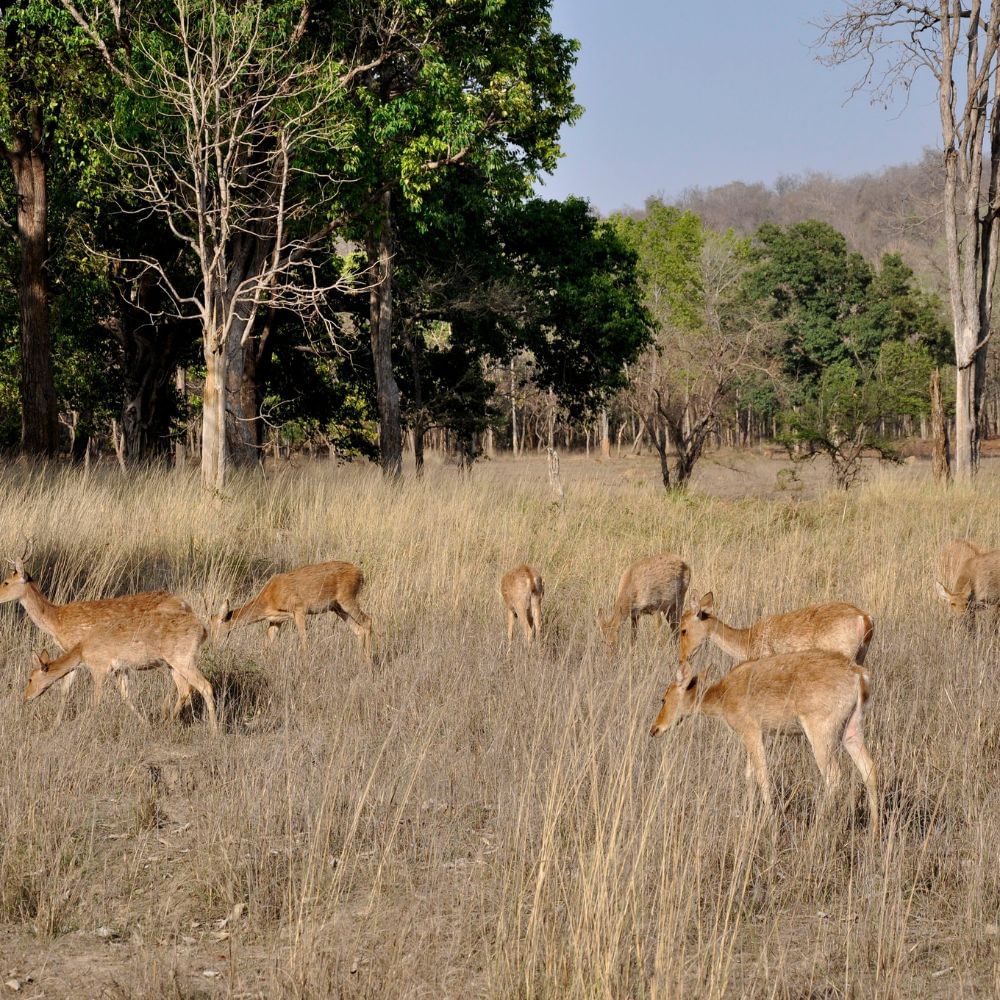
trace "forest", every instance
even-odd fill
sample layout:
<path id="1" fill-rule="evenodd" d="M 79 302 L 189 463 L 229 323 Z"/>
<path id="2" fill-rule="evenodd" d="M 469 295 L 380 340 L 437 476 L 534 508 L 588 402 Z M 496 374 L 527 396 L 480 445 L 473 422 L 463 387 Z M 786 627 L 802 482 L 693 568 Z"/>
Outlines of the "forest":
<path id="1" fill-rule="evenodd" d="M 691 191 L 602 217 L 584 200 L 538 198 L 535 183 L 559 159 L 559 132 L 581 114 L 571 81 L 578 43 L 553 31 L 546 0 L 488 6 L 467 2 L 369 4 L 351 0 L 234 4 L 216 0 L 78 6 L 68 0 L 16 0 L 1 14 L 6 43 L 0 61 L 0 227 L 0 445 L 5 451 L 85 461 L 102 454 L 123 464 L 200 462 L 203 483 L 220 489 L 230 470 L 297 453 L 371 458 L 392 478 L 402 473 L 404 447 L 420 473 L 425 449 L 434 447 L 462 468 L 499 449 L 594 448 L 656 451 L 665 487 L 684 487 L 705 447 L 773 442 L 799 457 L 826 454 L 841 485 L 850 483 L 862 454 L 896 458 L 900 439 L 932 434 L 932 375 L 940 381 L 942 413 L 953 414 L 955 374 L 944 256 L 933 211 L 942 175 L 939 156 L 869 177 L 837 180 L 822 175 Z M 980 401 L 979 434 L 996 435 L 1000 416 L 995 377 Z"/>

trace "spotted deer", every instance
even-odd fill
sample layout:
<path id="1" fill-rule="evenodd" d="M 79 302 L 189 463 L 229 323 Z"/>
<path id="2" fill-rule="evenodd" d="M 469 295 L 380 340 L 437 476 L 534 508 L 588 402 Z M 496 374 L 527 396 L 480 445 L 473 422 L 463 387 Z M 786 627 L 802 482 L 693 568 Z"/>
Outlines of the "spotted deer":
<path id="1" fill-rule="evenodd" d="M 25 693 L 25 701 L 34 700 L 60 680 L 83 666 L 88 667 L 94 682 L 94 706 L 100 705 L 104 682 L 110 674 L 120 674 L 129 669 L 141 670 L 163 665 L 170 671 L 178 694 L 170 717 L 176 718 L 191 697 L 192 690 L 197 690 L 204 700 L 212 730 L 218 729 L 212 686 L 195 663 L 207 634 L 204 625 L 186 606 L 160 605 L 137 614 L 131 619 L 121 619 L 93 628 L 62 656 L 51 660 L 45 651 L 34 654 L 36 665 L 30 676 Z M 121 687 L 122 698 L 131 711 L 141 719 L 129 695 L 127 687 Z"/>
<path id="2" fill-rule="evenodd" d="M 937 595 L 948 603 L 955 615 L 963 616 L 989 607 L 996 609 L 1000 606 L 1000 550 L 985 551 L 969 541 L 955 540 L 944 546 L 939 554 L 936 587 Z"/>
<path id="3" fill-rule="evenodd" d="M 507 636 L 507 649 L 509 654 L 512 646 L 515 619 L 520 620 L 525 642 L 529 647 L 534 639 L 539 638 L 541 627 L 541 600 L 544 595 L 543 581 L 537 570 L 526 564 L 522 564 L 506 572 L 502 577 L 500 583 L 500 592 L 506 612 Z"/>
<path id="4" fill-rule="evenodd" d="M 874 633 L 873 618 L 853 605 L 841 602 L 824 603 L 762 618 L 747 628 L 729 626 L 714 615 L 714 593 L 707 592 L 683 613 L 680 624 L 680 660 L 686 663 L 707 639 L 728 655 L 738 659 L 756 659 L 765 656 L 816 649 L 841 654 L 859 664 L 863 664 Z"/>
<path id="5" fill-rule="evenodd" d="M 657 614 L 657 637 L 661 633 L 663 618 L 666 617 L 672 630 L 677 629 L 690 580 L 690 568 L 680 557 L 670 554 L 657 554 L 642 559 L 628 567 L 622 575 L 611 615 L 607 619 L 597 618 L 610 653 L 616 648 L 621 625 L 627 620 L 631 623 L 631 639 L 634 644 L 639 616 L 646 614 Z"/>
<path id="6" fill-rule="evenodd" d="M 268 642 L 275 639 L 282 624 L 292 619 L 298 631 L 302 648 L 306 647 L 306 616 L 332 611 L 348 624 L 359 640 L 366 656 L 371 658 L 371 618 L 361 608 L 357 598 L 365 583 L 362 569 L 349 562 L 333 561 L 319 564 L 303 566 L 292 571 L 273 575 L 259 593 L 247 603 L 231 610 L 227 599 L 211 622 L 216 631 L 226 631 L 236 626 L 266 622 Z"/>
<path id="7" fill-rule="evenodd" d="M 165 591 L 151 591 L 123 597 L 57 604 L 48 600 L 25 569 L 23 557 L 11 561 L 14 568 L 0 583 L 0 603 L 18 601 L 35 625 L 65 650 L 70 650 L 83 640 L 91 631 L 105 628 L 118 622 L 131 622 L 156 609 L 177 613 L 190 613 L 190 608 L 182 599 Z M 69 693 L 77 675 L 75 669 L 65 672 L 60 688 L 61 697 L 55 725 L 61 723 L 67 705 Z M 116 673 L 123 699 L 128 700 L 128 674 L 124 671 Z"/>
<path id="8" fill-rule="evenodd" d="M 721 719 L 739 736 L 747 752 L 746 782 L 755 782 L 766 806 L 771 809 L 772 799 L 763 742 L 763 733 L 800 728 L 805 732 L 827 791 L 833 790 L 839 779 L 839 766 L 834 757 L 839 742 L 852 759 L 866 787 L 871 827 L 877 831 L 880 818 L 875 766 L 863 740 L 863 712 L 870 693 L 868 673 L 848 657 L 837 652 L 810 650 L 763 657 L 738 664 L 726 676 L 706 689 L 688 664 L 682 664 L 664 695 L 660 711 L 649 732 L 655 738 L 686 717 L 697 714 Z"/>

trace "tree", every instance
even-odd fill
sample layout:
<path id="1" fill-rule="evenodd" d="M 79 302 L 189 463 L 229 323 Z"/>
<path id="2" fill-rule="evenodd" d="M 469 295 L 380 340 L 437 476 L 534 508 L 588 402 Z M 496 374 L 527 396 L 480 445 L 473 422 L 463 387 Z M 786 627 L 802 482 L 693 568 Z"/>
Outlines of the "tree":
<path id="1" fill-rule="evenodd" d="M 539 199 L 495 209 L 485 217 L 459 211 L 437 221 L 429 231 L 414 226 L 400 231 L 399 310 L 411 371 L 402 379 L 419 458 L 422 431 L 432 422 L 456 430 L 465 459 L 475 458 L 472 439 L 486 429 L 492 416 L 489 403 L 493 388 L 486 379 L 487 368 L 498 364 L 506 370 L 513 358 L 523 354 L 530 362 L 533 385 L 549 398 L 550 432 L 558 408 L 573 419 L 598 407 L 606 395 L 624 385 L 624 367 L 635 360 L 650 338 L 651 320 L 643 304 L 635 256 L 610 225 L 598 219 L 585 201 L 571 197 L 562 202 Z M 451 186 L 456 197 L 467 183 Z"/>
<path id="2" fill-rule="evenodd" d="M 206 371 L 202 411 L 202 481 L 217 490 L 224 485 L 232 454 L 243 460 L 255 453 L 241 398 L 247 346 L 264 307 L 317 316 L 328 293 L 351 282 L 338 271 L 322 277 L 316 260 L 319 249 L 331 253 L 336 179 L 321 170 L 324 154 L 344 141 L 344 128 L 335 106 L 345 83 L 332 59 L 303 44 L 309 6 L 177 0 L 163 16 L 124 27 L 116 15 L 114 31 L 128 36 L 120 54 L 108 49 L 100 25 L 86 21 L 71 3 L 64 0 L 128 89 L 111 151 L 122 167 L 123 209 L 161 218 L 184 249 L 198 282 L 188 292 L 169 262 L 144 254 L 136 261 L 161 284 L 179 317 L 196 319 L 201 327 Z"/>
<path id="3" fill-rule="evenodd" d="M 990 334 L 1000 234 L 1000 107 L 997 90 L 1000 79 L 1000 10 L 979 0 L 945 0 L 932 5 L 912 0 L 864 0 L 851 4 L 844 13 L 827 17 L 820 39 L 828 48 L 828 62 L 838 64 L 861 59 L 865 68 L 857 87 L 871 87 L 876 98 L 889 99 L 898 88 L 906 90 L 917 73 L 929 71 L 937 82 L 944 162 L 943 208 L 956 374 L 956 420 L 954 471 L 957 479 L 970 479 L 978 467 L 980 431 L 985 393 L 987 345 Z M 956 76 L 964 82 L 956 87 Z"/>
<path id="4" fill-rule="evenodd" d="M 343 191 L 354 220 L 350 234 L 364 247 L 372 276 L 369 321 L 378 402 L 381 464 L 386 476 L 399 477 L 402 466 L 400 394 L 393 363 L 393 339 L 399 335 L 395 301 L 398 234 L 413 218 L 426 228 L 451 210 L 441 195 L 442 183 L 456 170 L 476 176 L 481 201 L 510 205 L 526 197 L 538 172 L 554 168 L 559 152 L 557 143 L 560 127 L 577 116 L 570 74 L 578 44 L 552 31 L 548 0 L 525 0 L 485 5 L 477 0 L 389 0 L 374 5 L 366 0 L 330 0 L 317 14 L 328 25 L 331 48 L 343 61 L 354 60 L 356 71 L 347 83 L 353 138 L 344 170 L 355 181 Z"/>
<path id="5" fill-rule="evenodd" d="M 50 158 L 87 117 L 87 103 L 96 99 L 92 62 L 81 56 L 79 35 L 67 14 L 46 0 L 18 0 L 0 8 L 0 26 L 6 43 L 0 51 L 0 156 L 10 168 L 14 183 L 19 253 L 18 296 L 20 340 L 21 447 L 30 453 L 52 455 L 58 448 L 57 402 L 52 363 L 52 331 L 48 272 L 49 258 L 48 234 Z"/>
<path id="6" fill-rule="evenodd" d="M 684 489 L 724 408 L 747 378 L 756 375 L 772 376 L 775 324 L 769 320 L 762 304 L 748 293 L 753 261 L 749 242 L 703 230 L 696 216 L 656 202 L 648 204 L 645 219 L 618 219 L 618 226 L 639 252 L 647 304 L 659 327 L 655 342 L 632 373 L 630 392 L 634 409 L 647 419 L 659 457 L 663 487 Z M 668 457 L 671 446 L 677 454 L 672 471 Z"/>

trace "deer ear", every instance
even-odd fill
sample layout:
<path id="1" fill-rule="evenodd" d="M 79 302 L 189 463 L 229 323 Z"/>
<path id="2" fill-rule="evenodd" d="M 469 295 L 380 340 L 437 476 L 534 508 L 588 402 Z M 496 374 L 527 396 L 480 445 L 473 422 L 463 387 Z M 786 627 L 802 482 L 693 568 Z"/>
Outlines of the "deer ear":
<path id="1" fill-rule="evenodd" d="M 44 651 L 33 651 L 32 656 L 37 667 L 44 669 L 47 662 L 47 657 L 43 659 Z"/>
<path id="2" fill-rule="evenodd" d="M 935 583 L 935 592 L 939 598 L 945 601 L 949 601 L 950 599 L 947 591 L 941 582 L 936 580 Z"/>
<path id="3" fill-rule="evenodd" d="M 706 611 L 711 611 L 714 607 L 714 595 L 711 590 L 703 595 L 699 603 L 699 609 Z"/>
<path id="4" fill-rule="evenodd" d="M 696 676 L 694 665 L 686 660 L 680 660 L 676 674 L 676 684 L 684 686 L 688 681 Z"/>
<path id="5" fill-rule="evenodd" d="M 223 602 L 219 609 L 218 616 L 219 620 L 224 620 L 229 613 L 230 609 L 230 603 L 227 597 Z"/>
<path id="6" fill-rule="evenodd" d="M 19 576 L 23 577 L 26 575 L 23 560 L 19 558 L 14 561 L 14 567 L 15 571 Z"/>

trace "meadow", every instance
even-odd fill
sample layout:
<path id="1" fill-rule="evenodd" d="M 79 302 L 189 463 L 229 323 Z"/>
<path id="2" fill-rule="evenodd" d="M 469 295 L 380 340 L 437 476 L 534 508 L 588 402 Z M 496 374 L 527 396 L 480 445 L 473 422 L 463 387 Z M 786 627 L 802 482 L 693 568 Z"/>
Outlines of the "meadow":
<path id="1" fill-rule="evenodd" d="M 0 554 L 13 555 L 31 538 L 30 569 L 49 598 L 63 602 L 165 587 L 182 595 L 205 620 L 226 598 L 247 599 L 273 572 L 335 557 L 360 563 L 368 580 L 361 603 L 373 617 L 378 656 L 370 666 L 335 615 L 312 617 L 304 653 L 290 625 L 267 650 L 260 625 L 205 644 L 201 664 L 216 688 L 224 732 L 214 737 L 199 714 L 171 725 L 156 716 L 170 684 L 165 671 L 143 671 L 131 684 L 145 727 L 108 690 L 99 712 L 89 708 L 90 680 L 77 683 L 66 722 L 54 732 L 55 696 L 23 704 L 31 651 L 44 641 L 17 604 L 0 606 L 0 985 L 0 991 L 35 997 L 245 997 L 724 998 L 986 997 L 1000 995 L 1000 731 L 997 629 L 960 626 L 932 593 L 936 550 L 953 536 L 1000 546 L 1000 473 L 988 462 L 974 489 L 934 487 L 926 465 L 870 471 L 867 482 L 847 495 L 827 488 L 815 469 L 801 494 L 769 488 L 783 463 L 761 459 L 720 486 L 702 476 L 690 496 L 665 495 L 650 459 L 603 462 L 564 459 L 565 506 L 554 504 L 541 459 L 484 461 L 469 476 L 433 463 L 422 480 L 387 485 L 371 467 L 318 462 L 236 478 L 221 497 L 203 493 L 193 474 L 5 465 L 0 473 Z M 594 617 L 609 608 L 623 567 L 656 550 L 677 552 L 692 566 L 692 594 L 713 589 L 719 616 L 732 624 L 829 598 L 855 602 L 875 617 L 866 741 L 880 770 L 883 833 L 872 838 L 862 786 L 849 766 L 829 816 L 817 823 L 819 780 L 804 738 L 792 735 L 768 744 L 779 814 L 764 816 L 744 787 L 742 746 L 718 721 L 694 718 L 654 742 L 647 733 L 677 662 L 675 645 L 656 646 L 651 622 L 609 662 Z M 507 657 L 498 576 L 526 559 L 545 577 L 542 643 Z M 718 678 L 731 661 L 713 649 L 699 654 L 702 676 Z M 752 479 L 762 496 L 735 496 Z"/>

